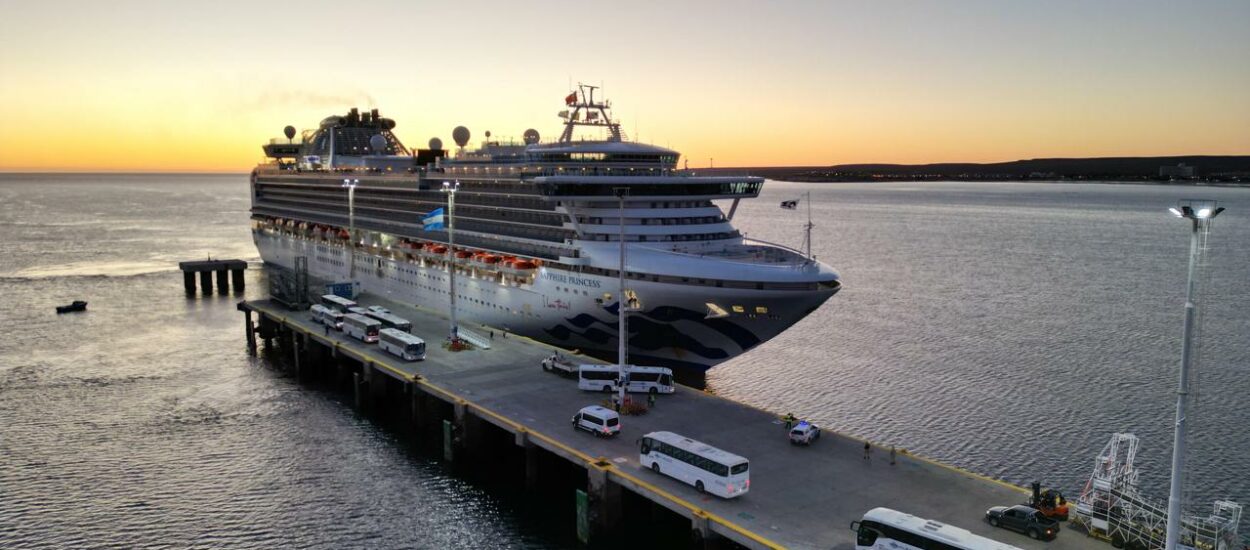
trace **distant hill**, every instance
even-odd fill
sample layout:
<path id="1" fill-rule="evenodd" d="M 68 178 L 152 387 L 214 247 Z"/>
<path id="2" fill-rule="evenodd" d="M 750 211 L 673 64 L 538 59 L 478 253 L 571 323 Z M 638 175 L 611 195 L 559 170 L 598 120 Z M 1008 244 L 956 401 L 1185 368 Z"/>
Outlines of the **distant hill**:
<path id="1" fill-rule="evenodd" d="M 1193 179 L 1212 181 L 1250 182 L 1250 156 L 1194 156 L 1031 159 L 997 163 L 945 163 L 914 165 L 894 164 L 847 164 L 822 167 L 764 167 L 700 169 L 701 173 L 748 173 L 773 179 L 793 181 L 935 180 L 942 179 L 975 180 L 1062 179 L 1090 180 L 1165 181 L 1176 179 Z M 1174 167 L 1182 164 L 1194 168 L 1194 177 L 1160 174 L 1160 167 Z"/>

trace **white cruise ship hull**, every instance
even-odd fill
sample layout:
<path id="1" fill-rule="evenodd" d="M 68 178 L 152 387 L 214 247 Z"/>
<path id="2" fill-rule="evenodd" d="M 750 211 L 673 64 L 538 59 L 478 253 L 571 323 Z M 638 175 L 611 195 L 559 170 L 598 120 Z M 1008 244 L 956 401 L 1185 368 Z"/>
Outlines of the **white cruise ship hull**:
<path id="1" fill-rule="evenodd" d="M 630 280 L 627 285 L 637 293 L 643 308 L 629 315 L 630 362 L 702 371 L 742 353 L 775 336 L 817 308 L 837 291 L 828 289 L 798 291 L 719 288 Z M 603 301 L 604 292 L 615 296 L 618 283 L 615 278 L 541 268 L 532 285 L 513 286 L 457 274 L 457 315 L 466 326 L 477 322 L 555 345 L 614 360 L 617 348 L 616 301 Z M 355 278 L 362 290 L 397 302 L 443 312 L 449 311 L 448 274 L 444 269 L 357 251 Z M 311 278 L 334 281 L 349 280 L 349 258 L 347 248 L 267 230 L 254 230 L 254 239 L 264 262 L 292 269 L 295 257 L 306 256 Z M 743 311 L 721 318 L 708 318 L 708 303 L 715 303 L 729 312 L 739 305 Z M 440 335 L 418 335 L 432 340 Z"/>

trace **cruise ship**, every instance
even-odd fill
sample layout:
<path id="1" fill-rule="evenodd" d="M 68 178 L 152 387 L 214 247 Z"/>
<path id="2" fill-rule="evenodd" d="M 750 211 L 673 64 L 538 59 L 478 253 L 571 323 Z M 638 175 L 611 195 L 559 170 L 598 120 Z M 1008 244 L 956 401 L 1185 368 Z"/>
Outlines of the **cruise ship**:
<path id="1" fill-rule="evenodd" d="M 251 173 L 253 238 L 265 263 L 290 268 L 306 266 L 309 276 L 326 281 L 353 281 L 360 290 L 403 303 L 446 312 L 453 308 L 463 325 L 481 324 L 615 361 L 618 342 L 618 308 L 626 304 L 629 362 L 702 371 L 756 347 L 810 314 L 840 289 L 839 276 L 831 267 L 796 249 L 746 238 L 731 223 L 741 200 L 758 197 L 764 180 L 760 177 L 709 175 L 678 169 L 679 152 L 629 140 L 610 113 L 611 103 L 596 98 L 594 86 L 580 85 L 564 99 L 561 136 L 544 141 L 536 130 L 526 130 L 519 142 L 486 136 L 477 148 L 469 148 L 470 130 L 459 126 L 452 132 L 456 148 L 449 150 L 435 137 L 426 149 L 410 149 L 394 134 L 395 122 L 374 110 L 329 117 L 297 136 L 293 127 L 263 146 L 267 159 Z M 625 271 L 624 301 L 619 280 L 622 263 Z"/>

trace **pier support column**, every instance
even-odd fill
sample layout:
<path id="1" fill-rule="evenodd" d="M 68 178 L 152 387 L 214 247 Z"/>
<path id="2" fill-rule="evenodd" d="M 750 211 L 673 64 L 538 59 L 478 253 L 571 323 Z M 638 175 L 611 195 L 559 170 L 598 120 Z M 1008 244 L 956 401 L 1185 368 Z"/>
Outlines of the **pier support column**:
<path id="1" fill-rule="evenodd" d="M 227 277 L 227 269 L 222 268 L 217 271 L 216 279 L 218 292 L 221 294 L 227 294 L 229 290 L 229 280 Z"/>
<path id="2" fill-rule="evenodd" d="M 364 400 L 363 400 L 365 388 L 367 382 L 363 380 L 360 373 L 352 373 L 354 394 L 355 405 L 357 409 L 363 409 Z"/>
<path id="3" fill-rule="evenodd" d="M 245 313 L 245 329 L 249 356 L 257 356 L 257 345 L 255 335 L 255 327 L 252 320 L 252 312 L 248 309 Z"/>
<path id="4" fill-rule="evenodd" d="M 290 341 L 296 377 L 297 381 L 302 379 L 301 365 L 301 357 L 303 354 L 303 350 L 298 340 L 298 336 L 295 331 L 290 331 Z"/>
<path id="5" fill-rule="evenodd" d="M 451 462 L 463 459 L 467 434 L 468 415 L 466 403 L 462 400 L 458 400 L 453 403 L 453 420 L 444 422 L 444 458 Z"/>
<path id="6" fill-rule="evenodd" d="M 520 432 L 517 436 L 520 444 L 523 448 L 525 453 L 525 474 L 524 487 L 527 492 L 533 492 L 539 490 L 539 478 L 541 455 L 542 449 L 533 443 L 527 432 Z"/>
<path id="7" fill-rule="evenodd" d="M 235 292 L 241 292 L 245 289 L 244 269 L 231 269 L 232 281 Z"/>
<path id="8" fill-rule="evenodd" d="M 185 292 L 192 297 L 196 292 L 195 276 L 194 272 L 188 271 L 183 271 L 184 281 L 184 286 Z"/>
<path id="9" fill-rule="evenodd" d="M 587 486 L 590 538 L 592 542 L 606 540 L 616 533 L 619 526 L 622 513 L 622 499 L 620 486 L 609 481 L 608 476 L 609 461 L 603 460 L 587 465 Z"/>
<path id="10" fill-rule="evenodd" d="M 201 290 L 203 294 L 211 294 L 212 290 L 212 271 L 200 271 Z"/>
<path id="11" fill-rule="evenodd" d="M 711 550 L 718 547 L 718 535 L 711 530 L 711 522 L 705 513 L 698 511 L 692 519 L 692 528 L 691 535 L 693 548 L 705 550 Z"/>

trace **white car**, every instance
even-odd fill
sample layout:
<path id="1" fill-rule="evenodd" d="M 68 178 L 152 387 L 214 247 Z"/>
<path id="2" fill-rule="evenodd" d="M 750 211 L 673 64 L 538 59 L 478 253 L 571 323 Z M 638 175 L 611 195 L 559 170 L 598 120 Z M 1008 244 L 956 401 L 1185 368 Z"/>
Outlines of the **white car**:
<path id="1" fill-rule="evenodd" d="M 807 421 L 801 421 L 789 431 L 789 439 L 792 445 L 809 445 L 819 438 L 820 434 L 820 429 L 816 426 Z"/>
<path id="2" fill-rule="evenodd" d="M 369 312 L 381 314 L 390 314 L 391 312 L 390 310 L 384 307 L 375 305 L 374 306 L 370 306 L 366 309 Z"/>

